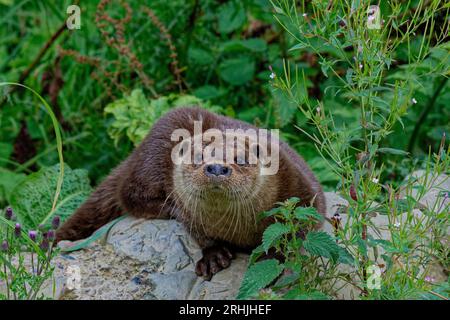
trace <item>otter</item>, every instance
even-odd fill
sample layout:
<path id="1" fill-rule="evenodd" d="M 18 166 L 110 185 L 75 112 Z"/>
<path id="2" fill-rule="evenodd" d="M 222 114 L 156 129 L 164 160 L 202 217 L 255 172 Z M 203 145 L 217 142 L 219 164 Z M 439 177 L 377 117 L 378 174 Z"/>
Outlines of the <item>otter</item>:
<path id="1" fill-rule="evenodd" d="M 325 198 L 321 186 L 303 159 L 284 142 L 278 140 L 278 170 L 273 174 L 263 175 L 261 169 L 267 165 L 259 161 L 252 163 L 234 158 L 234 163 L 229 164 L 222 161 L 202 159 L 193 163 L 174 161 L 174 148 L 180 143 L 171 138 L 174 131 L 180 129 L 191 134 L 194 138 L 186 139 L 188 145 L 193 145 L 195 138 L 195 122 L 202 122 L 202 133 L 212 128 L 224 134 L 228 129 L 261 131 L 257 127 L 241 121 L 212 113 L 204 109 L 193 107 L 191 108 L 177 108 L 168 112 L 159 119 L 142 142 L 96 189 L 91 195 L 56 232 L 56 241 L 82 239 L 88 237 L 96 230 L 110 221 L 126 213 L 138 218 L 157 219 L 176 219 L 181 221 L 201 247 L 203 256 L 196 264 L 195 270 L 196 274 L 208 280 L 212 275 L 229 266 L 237 249 L 250 250 L 259 245 L 264 230 L 273 221 L 269 219 L 257 220 L 258 214 L 274 207 L 276 203 L 292 197 L 299 197 L 302 206 L 314 206 L 321 215 L 325 213 Z M 251 146 L 247 142 L 239 147 L 233 143 L 234 153 L 236 157 L 240 148 L 244 148 L 243 153 L 249 158 Z M 191 154 L 190 148 L 179 148 L 179 155 Z M 258 161 L 259 150 L 257 146 L 255 155 Z"/>

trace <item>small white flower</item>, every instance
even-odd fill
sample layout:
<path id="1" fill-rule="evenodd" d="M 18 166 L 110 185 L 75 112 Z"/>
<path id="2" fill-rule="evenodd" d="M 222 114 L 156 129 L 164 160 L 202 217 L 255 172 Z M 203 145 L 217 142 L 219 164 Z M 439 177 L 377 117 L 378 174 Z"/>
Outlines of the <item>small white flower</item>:
<path id="1" fill-rule="evenodd" d="M 276 77 L 276 74 L 272 72 L 270 75 L 270 78 L 273 79 Z"/>
<path id="2" fill-rule="evenodd" d="M 379 182 L 379 179 L 375 178 L 374 179 L 373 177 L 372 182 L 376 184 Z"/>
<path id="3" fill-rule="evenodd" d="M 363 67 L 363 65 L 361 64 L 359 64 L 359 68 L 362 69 Z"/>
<path id="4" fill-rule="evenodd" d="M 394 223 L 394 227 L 399 228 L 400 227 L 400 223 L 399 222 L 395 222 L 397 223 Z"/>
<path id="5" fill-rule="evenodd" d="M 413 104 L 417 104 L 417 100 L 414 98 L 412 98 L 412 102 Z"/>
<path id="6" fill-rule="evenodd" d="M 320 107 L 317 107 L 316 110 L 317 113 L 320 113 L 321 111 Z"/>
<path id="7" fill-rule="evenodd" d="M 307 17 L 307 13 L 303 13 L 302 15 L 303 17 Z"/>

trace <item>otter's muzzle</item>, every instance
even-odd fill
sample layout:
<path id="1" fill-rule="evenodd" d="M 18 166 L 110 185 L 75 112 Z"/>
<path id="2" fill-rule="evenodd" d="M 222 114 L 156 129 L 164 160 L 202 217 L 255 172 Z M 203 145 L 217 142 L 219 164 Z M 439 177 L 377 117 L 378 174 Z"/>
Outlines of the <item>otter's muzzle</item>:
<path id="1" fill-rule="evenodd" d="M 230 167 L 221 165 L 222 164 L 207 164 L 209 165 L 205 165 L 204 170 L 206 176 L 213 177 L 218 177 L 220 176 L 227 177 L 231 175 L 232 170 Z"/>

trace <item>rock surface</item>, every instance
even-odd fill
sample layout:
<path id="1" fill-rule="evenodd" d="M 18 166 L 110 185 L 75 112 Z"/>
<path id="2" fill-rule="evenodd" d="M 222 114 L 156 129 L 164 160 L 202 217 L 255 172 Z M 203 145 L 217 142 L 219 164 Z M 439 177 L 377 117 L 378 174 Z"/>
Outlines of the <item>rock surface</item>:
<path id="1" fill-rule="evenodd" d="M 56 298 L 69 299 L 233 299 L 236 295 L 243 275 L 247 266 L 247 256 L 239 254 L 228 269 L 222 271 L 213 277 L 211 281 L 205 281 L 201 278 L 197 277 L 194 271 L 195 262 L 201 258 L 201 250 L 181 224 L 173 220 L 145 220 L 128 217 L 114 225 L 107 236 L 104 245 L 98 242 L 89 248 L 62 255 L 55 260 L 57 268 L 56 277 L 63 286 L 59 288 Z M 71 280 L 70 273 L 75 281 L 67 283 L 67 279 Z"/>

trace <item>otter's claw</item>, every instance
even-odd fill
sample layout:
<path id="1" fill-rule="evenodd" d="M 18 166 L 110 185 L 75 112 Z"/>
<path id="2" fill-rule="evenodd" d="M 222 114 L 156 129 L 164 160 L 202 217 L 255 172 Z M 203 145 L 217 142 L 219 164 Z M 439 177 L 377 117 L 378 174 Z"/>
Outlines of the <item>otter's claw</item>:
<path id="1" fill-rule="evenodd" d="M 227 248 L 223 246 L 215 246 L 209 248 L 203 249 L 203 257 L 197 262 L 195 271 L 198 276 L 202 276 L 206 280 L 211 280 L 212 276 L 221 270 L 229 267 L 231 261 L 234 257 L 233 253 Z"/>

